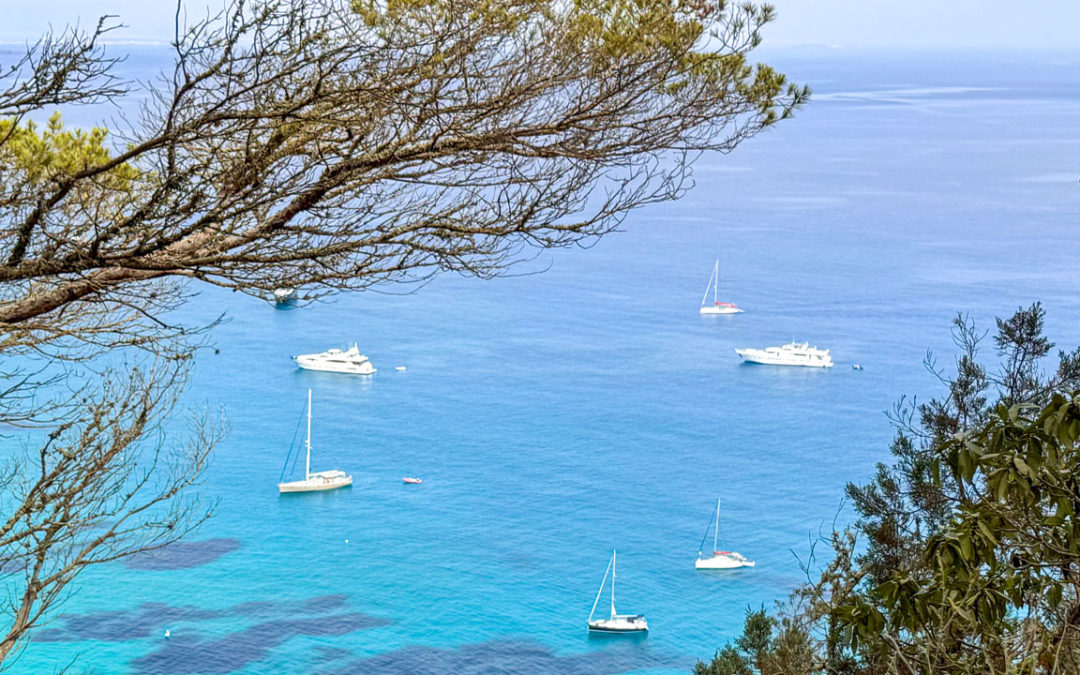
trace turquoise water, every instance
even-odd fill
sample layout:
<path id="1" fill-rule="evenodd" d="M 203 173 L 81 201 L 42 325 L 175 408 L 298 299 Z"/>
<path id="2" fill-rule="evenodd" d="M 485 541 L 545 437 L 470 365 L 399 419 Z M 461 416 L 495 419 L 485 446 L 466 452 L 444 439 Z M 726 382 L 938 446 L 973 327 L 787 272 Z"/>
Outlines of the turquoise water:
<path id="1" fill-rule="evenodd" d="M 696 168 L 696 188 L 682 201 L 633 213 L 623 229 L 590 249 L 546 253 L 523 270 L 547 272 L 483 282 L 446 275 L 408 295 L 363 293 L 285 312 L 242 296 L 208 290 L 187 310 L 194 321 L 226 308 L 231 320 L 213 333 L 216 348 L 201 355 L 187 401 L 226 407 L 233 431 L 217 452 L 203 494 L 219 501 L 216 517 L 157 570 L 112 566 L 85 573 L 79 592 L 23 655 L 14 672 L 47 672 L 78 656 L 78 668 L 108 673 L 683 672 L 739 632 L 744 611 L 782 599 L 804 576 L 799 565 L 816 533 L 836 518 L 845 481 L 865 479 L 886 456 L 891 430 L 883 412 L 902 394 L 935 395 L 935 382 L 920 366 L 928 348 L 950 361 L 950 318 L 965 310 L 983 325 L 1037 299 L 1046 305 L 1050 335 L 1064 348 L 1080 344 L 1079 166 L 1080 57 L 1073 55 L 894 54 L 811 51 L 765 56 L 816 92 L 815 100 L 795 118 L 727 155 L 703 157 Z M 356 481 L 349 491 L 281 498 L 274 488 L 309 387 L 313 390 L 313 467 L 348 469 Z M 652 630 L 646 639 L 590 639 L 583 627 L 612 548 L 619 550 L 618 608 L 647 615 Z M 733 348 L 779 344 L 795 338 L 831 348 L 837 366 L 828 371 L 741 366 Z M 369 379 L 299 371 L 287 357 L 356 341 L 380 371 Z M 695 573 L 692 562 L 719 495 L 723 541 L 757 562 L 757 568 L 726 574 Z M 720 258 L 722 295 L 746 309 L 740 316 L 700 317 L 696 311 L 715 258 Z M 143 67 L 161 55 L 146 52 L 126 67 Z M 423 486 L 402 485 L 405 475 L 423 476 Z"/>

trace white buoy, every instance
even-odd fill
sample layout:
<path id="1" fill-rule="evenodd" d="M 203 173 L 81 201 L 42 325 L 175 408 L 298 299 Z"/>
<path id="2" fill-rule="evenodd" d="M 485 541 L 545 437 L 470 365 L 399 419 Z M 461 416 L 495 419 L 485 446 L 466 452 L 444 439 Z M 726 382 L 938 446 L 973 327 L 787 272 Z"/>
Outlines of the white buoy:
<path id="1" fill-rule="evenodd" d="M 171 637 L 171 633 L 169 629 L 166 629 L 164 633 L 164 637 L 165 639 L 169 639 Z"/>
<path id="2" fill-rule="evenodd" d="M 344 541 L 345 544 L 348 544 L 349 543 L 349 539 L 346 538 Z"/>

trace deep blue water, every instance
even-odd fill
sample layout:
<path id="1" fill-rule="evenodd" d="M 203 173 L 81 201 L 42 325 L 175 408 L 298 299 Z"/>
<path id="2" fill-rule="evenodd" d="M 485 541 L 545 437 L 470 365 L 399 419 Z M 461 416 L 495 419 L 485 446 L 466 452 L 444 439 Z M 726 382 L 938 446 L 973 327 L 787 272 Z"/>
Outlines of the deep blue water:
<path id="1" fill-rule="evenodd" d="M 213 333 L 218 353 L 202 353 L 187 401 L 226 407 L 233 431 L 217 452 L 203 494 L 219 501 L 217 515 L 167 564 L 138 569 L 115 565 L 85 573 L 77 594 L 17 663 L 17 672 L 45 672 L 79 655 L 79 666 L 108 673 L 463 672 L 683 672 L 739 632 L 745 610 L 782 599 L 803 577 L 796 555 L 805 557 L 815 534 L 836 516 L 846 481 L 865 479 L 887 455 L 892 432 L 883 412 L 902 394 L 932 395 L 939 391 L 921 364 L 928 348 L 951 361 L 950 319 L 961 310 L 984 326 L 1036 299 L 1045 303 L 1049 335 L 1064 348 L 1080 344 L 1080 183 L 1080 54 L 863 53 L 837 50 L 778 53 L 764 57 L 816 91 L 813 102 L 794 118 L 725 156 L 705 156 L 696 167 L 696 187 L 682 201 L 635 212 L 623 229 L 590 248 L 545 253 L 525 271 L 549 268 L 544 274 L 480 281 L 445 275 L 407 295 L 363 293 L 285 312 L 238 294 L 207 290 L 187 311 L 194 321 L 226 308 L 231 320 Z M 356 477 L 351 491 L 280 498 L 275 484 L 309 387 L 314 396 L 313 465 L 346 468 Z M 589 639 L 583 625 L 612 547 L 619 548 L 618 609 L 646 613 L 652 629 L 646 640 Z M 838 365 L 828 371 L 741 366 L 733 348 L 778 344 L 795 338 L 830 348 Z M 692 562 L 717 497 L 723 498 L 722 531 L 727 544 L 757 561 L 757 568 L 719 575 L 695 573 Z M 380 370 L 370 379 L 298 371 L 288 356 L 356 341 Z M 696 310 L 715 258 L 720 258 L 722 295 L 747 310 L 736 317 L 700 317 Z M 138 52 L 126 67 L 141 68 L 153 54 Z M 400 484 L 404 475 L 423 476 L 421 487 Z"/>

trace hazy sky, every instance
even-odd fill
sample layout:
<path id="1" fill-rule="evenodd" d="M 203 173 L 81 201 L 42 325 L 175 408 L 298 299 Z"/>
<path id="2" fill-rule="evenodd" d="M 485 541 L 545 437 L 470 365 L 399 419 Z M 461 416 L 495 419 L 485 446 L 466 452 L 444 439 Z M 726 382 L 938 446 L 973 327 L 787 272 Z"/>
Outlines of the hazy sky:
<path id="1" fill-rule="evenodd" d="M 773 0 L 780 17 L 766 32 L 765 45 L 778 46 L 817 45 L 867 47 L 994 47 L 1010 49 L 1069 48 L 1080 50 L 1080 0 L 1030 0 L 1024 4 L 1010 0 Z M 160 0 L 44 0 L 36 3 L 25 0 L 0 0 L 0 41 L 21 42 L 37 36 L 51 23 L 55 28 L 79 20 L 84 26 L 93 24 L 101 14 L 118 14 L 128 28 L 113 39 L 168 41 L 171 36 L 174 4 Z M 190 7 L 220 6 L 220 2 L 194 1 Z"/>

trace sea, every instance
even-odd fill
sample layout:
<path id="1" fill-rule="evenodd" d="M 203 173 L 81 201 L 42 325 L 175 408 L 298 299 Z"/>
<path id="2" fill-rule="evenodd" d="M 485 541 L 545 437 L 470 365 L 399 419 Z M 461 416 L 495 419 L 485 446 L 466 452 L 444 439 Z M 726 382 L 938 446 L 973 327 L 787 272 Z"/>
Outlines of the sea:
<path id="1" fill-rule="evenodd" d="M 183 405 L 225 411 L 230 427 L 197 494 L 216 512 L 185 544 L 146 559 L 92 568 L 8 671 L 156 674 L 221 673 L 684 673 L 740 633 L 747 610 L 773 609 L 829 559 L 821 537 L 858 517 L 844 500 L 845 483 L 865 481 L 888 456 L 894 430 L 886 414 L 901 398 L 923 400 L 943 393 L 940 381 L 924 366 L 928 355 L 946 375 L 953 370 L 952 320 L 962 313 L 985 331 L 1023 305 L 1043 303 L 1049 337 L 1063 349 L 1080 345 L 1080 53 L 804 49 L 764 51 L 757 56 L 815 92 L 804 110 L 727 154 L 703 154 L 694 165 L 694 186 L 680 201 L 641 208 L 595 245 L 539 253 L 502 278 L 486 281 L 444 273 L 423 285 L 344 294 L 286 309 L 237 293 L 201 287 L 181 317 L 193 324 L 227 314 L 198 358 Z M 275 487 L 312 391 L 312 468 L 348 470 L 355 479 L 350 490 L 281 497 Z M 648 617 L 647 638 L 592 638 L 585 624 L 613 550 L 618 550 L 615 607 Z M 742 365 L 734 349 L 778 345 L 796 340 L 832 350 L 831 370 Z M 370 378 L 299 370 L 289 357 L 355 343 L 379 370 Z M 744 553 L 757 567 L 726 573 L 699 573 L 692 566 L 719 499 L 721 546 Z M 164 47 L 113 46 L 129 53 L 123 72 L 147 78 L 170 61 Z M 697 312 L 718 259 L 720 301 L 738 302 L 743 314 L 705 317 Z M 98 111 L 71 111 L 69 123 L 91 123 Z M 989 337 L 981 354 L 992 370 L 995 356 Z"/>

